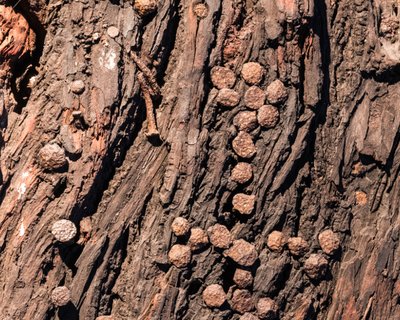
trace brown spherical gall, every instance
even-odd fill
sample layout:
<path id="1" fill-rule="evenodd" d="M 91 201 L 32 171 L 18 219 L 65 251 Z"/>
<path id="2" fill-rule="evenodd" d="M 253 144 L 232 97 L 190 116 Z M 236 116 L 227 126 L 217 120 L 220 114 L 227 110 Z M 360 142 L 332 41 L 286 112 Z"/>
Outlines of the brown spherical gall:
<path id="1" fill-rule="evenodd" d="M 278 124 L 279 120 L 279 110 L 275 107 L 271 105 L 264 105 L 258 110 L 257 114 L 257 118 L 258 122 L 262 127 L 267 128 L 272 128 L 274 127 Z"/>
<path id="2" fill-rule="evenodd" d="M 185 236 L 189 233 L 190 229 L 190 225 L 187 219 L 186 219 L 182 217 L 179 217 L 175 218 L 171 225 L 172 232 L 177 236 Z"/>
<path id="3" fill-rule="evenodd" d="M 233 149 L 238 156 L 248 159 L 253 157 L 256 153 L 256 148 L 252 140 L 252 139 L 251 135 L 246 132 L 242 131 L 240 131 L 238 135 L 233 139 L 232 144 Z"/>
<path id="4" fill-rule="evenodd" d="M 233 310 L 234 310 L 241 314 L 252 311 L 254 308 L 254 302 L 253 298 L 251 294 L 248 290 L 242 289 L 238 289 L 233 292 L 233 293 L 230 304 Z"/>
<path id="5" fill-rule="evenodd" d="M 260 319 L 256 316 L 250 313 L 247 312 L 245 313 L 241 316 L 240 316 L 239 320 L 258 320 Z"/>
<path id="6" fill-rule="evenodd" d="M 134 5 L 134 10 L 141 16 L 145 16 L 150 14 L 156 11 L 157 9 L 157 0 L 135 0 Z"/>
<path id="7" fill-rule="evenodd" d="M 266 98 L 266 94 L 265 94 L 264 90 L 263 90 L 257 86 L 251 86 L 246 92 L 244 96 L 244 102 L 247 108 L 251 109 L 256 110 L 263 106 Z"/>
<path id="8" fill-rule="evenodd" d="M 203 292 L 202 296 L 204 301 L 207 306 L 212 308 L 213 307 L 218 308 L 222 306 L 225 303 L 226 299 L 226 294 L 224 291 L 222 286 L 218 284 L 212 284 L 208 286 L 207 286 Z"/>
<path id="9" fill-rule="evenodd" d="M 266 90 L 266 94 L 267 100 L 270 104 L 277 105 L 281 104 L 285 102 L 288 96 L 288 92 L 286 88 L 282 82 L 278 79 L 276 80 L 275 80 L 268 86 Z"/>
<path id="10" fill-rule="evenodd" d="M 303 238 L 299 237 L 292 237 L 288 239 L 288 247 L 291 254 L 295 256 L 301 256 L 305 254 L 309 250 L 309 246 L 308 244 Z"/>
<path id="11" fill-rule="evenodd" d="M 61 148 L 58 144 L 54 143 L 49 143 L 40 149 L 38 156 L 40 165 L 45 169 L 50 170 L 56 170 L 61 168 L 65 166 L 67 162 L 65 155 L 64 149 Z"/>
<path id="12" fill-rule="evenodd" d="M 283 249 L 287 241 L 286 237 L 285 236 L 282 232 L 278 231 L 274 231 L 270 233 L 267 240 L 267 245 L 272 251 L 281 252 L 282 252 Z"/>
<path id="13" fill-rule="evenodd" d="M 322 232 L 321 232 L 318 237 L 319 243 L 322 249 L 326 254 L 331 255 L 333 254 L 339 249 L 340 245 L 340 240 L 338 235 L 331 230 L 326 230 Z"/>
<path id="14" fill-rule="evenodd" d="M 240 265 L 245 267 L 249 267 L 253 265 L 256 261 L 258 257 L 258 254 L 254 245 L 242 239 L 238 239 L 240 240 L 235 240 L 231 248 L 225 251 L 225 255 L 232 259 L 235 262 Z"/>
<path id="15" fill-rule="evenodd" d="M 328 267 L 328 262 L 322 255 L 318 254 L 311 254 L 309 258 L 305 261 L 304 265 L 304 269 L 307 275 L 312 279 L 318 279 L 324 277 L 327 271 Z"/>
<path id="16" fill-rule="evenodd" d="M 219 89 L 228 88 L 232 88 L 234 85 L 236 81 L 236 77 L 233 71 L 228 68 L 219 66 L 217 66 L 212 68 L 211 73 L 211 80 L 214 86 Z"/>
<path id="17" fill-rule="evenodd" d="M 258 302 L 256 307 L 257 311 L 257 313 L 260 319 L 271 320 L 275 319 L 277 318 L 278 310 L 279 310 L 278 306 L 275 302 L 275 301 L 269 298 L 260 298 Z"/>
<path id="18" fill-rule="evenodd" d="M 250 271 L 245 270 L 241 269 L 236 269 L 233 278 L 233 280 L 238 287 L 241 288 L 246 288 L 250 287 L 253 283 L 253 277 Z"/>
<path id="19" fill-rule="evenodd" d="M 71 298 L 70 290 L 66 287 L 65 286 L 62 286 L 54 288 L 51 294 L 51 300 L 54 305 L 58 307 L 64 306 L 68 304 L 70 302 Z"/>
<path id="20" fill-rule="evenodd" d="M 255 205 L 255 199 L 256 199 L 255 195 L 248 195 L 241 193 L 234 195 L 232 202 L 233 205 L 233 209 L 239 212 L 240 214 L 245 215 L 249 215 L 253 212 Z"/>
<path id="21" fill-rule="evenodd" d="M 218 94 L 216 98 L 217 103 L 225 107 L 232 108 L 238 105 L 240 101 L 240 96 L 237 92 L 232 89 L 226 88 L 222 88 L 224 89 L 219 90 Z"/>
<path id="22" fill-rule="evenodd" d="M 75 225 L 72 221 L 64 219 L 63 219 L 56 221 L 53 225 L 51 231 L 53 235 L 56 240 L 63 243 L 67 243 L 73 241 L 76 236 L 77 232 L 77 229 Z"/>
<path id="23" fill-rule="evenodd" d="M 251 180 L 253 176 L 253 172 L 252 165 L 248 163 L 243 162 L 239 162 L 232 170 L 230 179 L 238 183 L 243 184 Z"/>
<path id="24" fill-rule="evenodd" d="M 72 82 L 70 86 L 71 91 L 76 94 L 81 94 L 83 93 L 85 89 L 85 85 L 83 81 L 81 80 L 76 80 Z"/>
<path id="25" fill-rule="evenodd" d="M 209 10 L 208 5 L 205 3 L 196 3 L 193 7 L 193 11 L 196 16 L 200 19 L 204 19 L 208 14 Z"/>
<path id="26" fill-rule="evenodd" d="M 202 229 L 200 228 L 192 228 L 191 230 L 191 234 L 189 238 L 188 243 L 190 247 L 193 251 L 199 250 L 205 247 L 209 242 L 208 236 L 206 232 Z"/>
<path id="27" fill-rule="evenodd" d="M 190 262 L 191 260 L 191 252 L 190 247 L 186 245 L 176 244 L 171 247 L 171 248 L 168 254 L 168 257 L 171 263 L 177 267 L 180 268 L 186 267 Z"/>
<path id="28" fill-rule="evenodd" d="M 210 238 L 210 241 L 215 247 L 225 249 L 229 248 L 233 241 L 233 237 L 230 232 L 227 228 L 226 226 L 219 224 L 215 224 L 215 225 L 209 228 L 208 230 Z"/>
<path id="29" fill-rule="evenodd" d="M 248 62 L 243 65 L 241 73 L 242 77 L 245 81 L 247 83 L 251 85 L 254 85 L 260 83 L 264 75 L 264 69 L 259 63 L 253 62 Z"/>
<path id="30" fill-rule="evenodd" d="M 239 131 L 243 131 L 248 132 L 253 130 L 258 127 L 257 117 L 257 113 L 254 111 L 244 111 L 240 112 L 235 116 L 233 120 L 233 124 L 237 127 Z"/>

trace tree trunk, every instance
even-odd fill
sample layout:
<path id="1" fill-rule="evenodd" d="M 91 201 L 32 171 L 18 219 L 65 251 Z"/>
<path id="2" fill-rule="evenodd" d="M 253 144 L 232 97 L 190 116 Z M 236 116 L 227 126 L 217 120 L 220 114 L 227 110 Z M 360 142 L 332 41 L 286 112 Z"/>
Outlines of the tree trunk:
<path id="1" fill-rule="evenodd" d="M 270 314 L 282 319 L 400 319 L 399 294 L 399 165 L 400 87 L 398 83 L 400 64 L 399 1 L 227 0 L 217 1 L 135 0 L 135 4 L 117 0 L 43 1 L 23 0 L 14 7 L 15 0 L 0 6 L 2 87 L 0 99 L 2 135 L 1 156 L 0 257 L 0 309 L 2 319 L 94 319 L 103 315 L 113 315 L 106 319 L 238 319 L 247 311 L 262 319 L 262 300 L 271 302 Z M 207 231 L 211 236 L 214 224 L 226 225 L 235 241 L 231 249 L 218 248 L 216 240 L 195 249 L 197 239 L 174 235 L 170 226 L 176 217 L 185 217 L 192 227 Z M 79 228 L 75 241 L 63 243 L 54 238 L 51 227 L 59 219 L 69 219 Z M 227 301 L 219 307 L 208 307 L 204 291 L 211 284 L 221 284 Z M 61 285 L 70 289 L 71 298 L 68 305 L 57 307 L 51 292 Z M 191 245 L 191 263 L 176 261 L 168 254 L 175 244 L 184 251 Z M 233 277 L 237 269 L 250 271 L 254 280 L 246 290 Z M 268 96 L 264 107 L 262 98 L 250 100 L 249 87 L 256 85 Z M 284 243 L 272 244 L 272 231 L 282 231 Z M 296 253 L 296 237 L 300 237 L 308 243 Z M 334 231 L 326 241 L 320 235 L 325 229 Z M 244 239 L 246 252 L 235 247 Z M 242 168 L 252 171 L 251 181 L 246 175 Z M 252 261 L 253 245 L 257 253 L 257 261 Z M 239 161 L 252 165 L 238 168 Z M 212 296 L 215 304 L 220 296 Z"/>

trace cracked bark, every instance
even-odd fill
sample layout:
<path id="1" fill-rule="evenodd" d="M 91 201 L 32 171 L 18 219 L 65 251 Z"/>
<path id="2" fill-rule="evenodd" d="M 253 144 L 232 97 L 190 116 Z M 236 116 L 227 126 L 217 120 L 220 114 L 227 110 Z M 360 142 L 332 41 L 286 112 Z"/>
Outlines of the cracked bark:
<path id="1" fill-rule="evenodd" d="M 198 1 L 163 0 L 158 2 L 157 12 L 141 19 L 130 2 L 85 0 L 69 2 L 23 0 L 14 10 L 25 18 L 36 35 L 36 49 L 3 66 L 7 58 L 2 52 L 1 125 L 2 129 L 0 205 L 0 309 L 3 319 L 94 319 L 98 316 L 111 314 L 118 319 L 240 319 L 228 305 L 218 309 L 208 309 L 202 301 L 202 293 L 207 284 L 220 283 L 228 295 L 228 304 L 234 288 L 233 275 L 235 264 L 211 246 L 193 255 L 191 265 L 183 270 L 170 265 L 167 255 L 170 247 L 179 241 L 172 235 L 170 225 L 176 216 L 186 217 L 194 227 L 208 228 L 218 222 L 227 226 L 236 239 L 243 238 L 256 246 L 260 258 L 253 268 L 254 283 L 251 289 L 253 298 L 270 297 L 278 304 L 280 319 L 399 319 L 398 244 L 399 154 L 398 150 L 400 115 L 398 108 L 399 32 L 398 1 L 334 1 L 207 1 L 206 12 L 192 10 Z M 242 64 L 256 60 L 266 68 L 266 74 L 260 88 L 279 78 L 288 87 L 288 99 L 280 109 L 280 121 L 276 127 L 268 130 L 257 128 L 251 132 L 258 154 L 251 160 L 254 178 L 242 186 L 228 179 L 238 159 L 230 145 L 237 134 L 232 118 L 245 108 L 243 98 L 247 86 L 240 76 Z M 310 281 L 303 269 L 305 259 L 312 253 L 319 253 L 318 234 L 325 229 L 333 229 L 341 238 L 341 251 L 329 259 L 329 273 L 320 281 Z M 234 89 L 243 97 L 239 105 L 228 110 L 216 106 L 217 90 L 210 81 L 210 68 L 225 65 L 238 76 Z M 146 69 L 152 70 L 160 88 L 160 97 L 153 100 L 160 141 L 147 139 L 146 108 L 137 74 Z M 311 247 L 305 257 L 295 258 L 286 249 L 280 253 L 271 252 L 266 245 L 267 236 L 274 230 L 305 238 Z M 67 168 L 53 172 L 42 170 L 37 159 L 38 152 L 48 142 L 57 143 L 65 149 L 68 160 Z M 50 232 L 53 222 L 62 218 L 71 219 L 80 229 L 80 239 L 75 245 L 61 245 L 55 242 Z M 243 218 L 232 211 L 232 198 L 237 193 L 256 194 L 256 208 L 250 216 Z M 71 289 L 71 304 L 57 310 L 50 302 L 51 291 L 61 284 Z M 69 88 L 76 79 L 85 82 L 85 92 L 75 95 Z M 131 59 L 130 49 L 139 54 L 142 68 Z M 110 25 L 119 29 L 117 35 L 109 30 Z M 6 28 L 2 25 L 2 42 Z"/>

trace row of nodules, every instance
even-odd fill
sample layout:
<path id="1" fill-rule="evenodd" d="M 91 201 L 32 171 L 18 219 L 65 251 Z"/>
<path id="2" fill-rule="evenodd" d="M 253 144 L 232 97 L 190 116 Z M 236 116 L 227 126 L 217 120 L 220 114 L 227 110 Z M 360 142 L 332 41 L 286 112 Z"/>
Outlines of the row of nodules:
<path id="1" fill-rule="evenodd" d="M 265 74 L 265 69 L 259 62 L 248 62 L 243 65 L 241 71 L 241 77 L 247 86 L 243 98 L 243 104 L 247 110 L 241 110 L 234 116 L 233 123 L 237 129 L 238 133 L 232 142 L 232 148 L 238 158 L 238 162 L 232 170 L 231 175 L 231 180 L 241 184 L 245 184 L 251 180 L 253 176 L 253 166 L 248 162 L 253 159 L 257 152 L 256 146 L 254 142 L 254 138 L 251 133 L 259 126 L 265 129 L 272 129 L 278 125 L 280 118 L 280 109 L 288 98 L 288 90 L 284 84 L 277 78 L 263 88 L 262 84 Z M 240 94 L 233 89 L 237 81 L 237 77 L 231 69 L 221 66 L 216 66 L 211 71 L 211 79 L 213 86 L 219 90 L 216 99 L 217 105 L 232 109 L 238 106 L 242 98 Z M 255 207 L 256 197 L 253 195 L 247 195 L 243 193 L 239 193 L 233 197 L 233 209 L 243 215 L 250 215 Z"/>

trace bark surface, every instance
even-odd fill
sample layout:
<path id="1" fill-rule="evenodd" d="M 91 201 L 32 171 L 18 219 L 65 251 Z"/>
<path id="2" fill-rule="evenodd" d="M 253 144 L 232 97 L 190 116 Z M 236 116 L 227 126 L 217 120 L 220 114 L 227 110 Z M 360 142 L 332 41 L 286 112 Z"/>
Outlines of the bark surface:
<path id="1" fill-rule="evenodd" d="M 277 306 L 279 319 L 400 319 L 399 244 L 399 192 L 400 60 L 399 1 L 234 0 L 230 1 L 167 0 L 153 1 L 84 0 L 66 1 L 23 0 L 16 5 L 14 0 L 0 5 L 0 82 L 1 170 L 0 201 L 0 315 L 5 320 L 95 319 L 104 315 L 113 315 L 106 319 L 239 319 L 244 309 L 261 317 L 255 306 L 261 298 L 271 298 Z M 173 235 L 171 225 L 176 216 L 188 219 L 192 228 L 208 229 L 218 223 L 227 227 L 236 241 L 228 251 L 210 244 L 193 251 L 190 264 L 180 269 L 171 263 L 167 254 L 173 245 L 196 241 Z M 241 72 L 246 62 L 258 62 L 265 70 L 258 85 L 275 107 L 258 107 L 259 98 L 250 103 L 245 93 L 257 80 L 257 72 Z M 61 244 L 51 233 L 53 223 L 61 219 L 70 219 L 79 230 L 75 241 Z M 283 231 L 284 238 L 302 237 L 308 244 L 297 256 L 289 245 L 266 246 L 272 231 Z M 211 284 L 221 284 L 227 300 L 220 308 L 208 308 L 203 298 L 204 289 Z M 340 249 L 329 255 L 317 236 L 329 228 L 340 238 Z M 234 277 L 236 269 L 250 270 L 253 280 L 245 300 Z M 67 286 L 72 297 L 68 305 L 57 308 L 51 300 L 53 288 Z M 248 182 L 245 174 L 234 178 L 232 171 L 238 162 L 251 163 L 252 177 Z M 234 84 L 228 72 L 215 79 L 213 73 L 219 65 L 234 71 Z M 309 268 L 310 262 L 323 259 L 328 261 L 328 268 Z M 234 252 L 237 243 L 250 250 Z"/>

